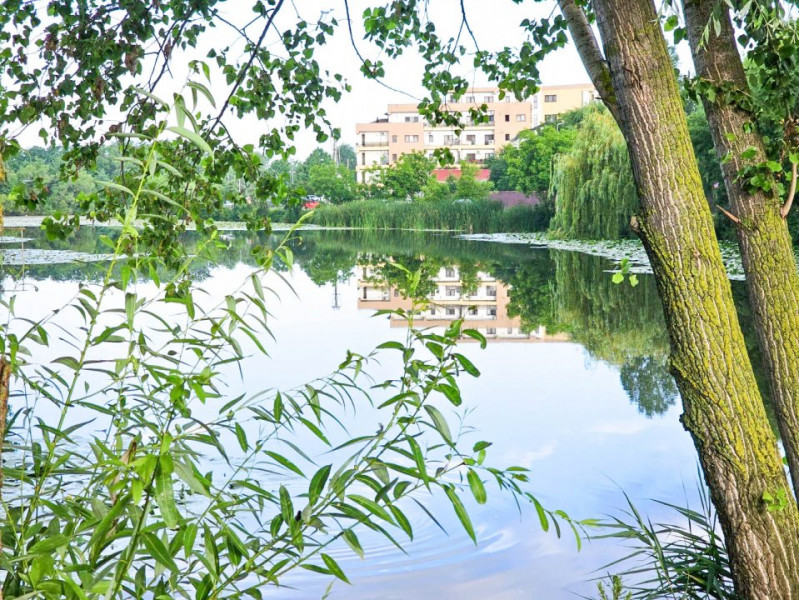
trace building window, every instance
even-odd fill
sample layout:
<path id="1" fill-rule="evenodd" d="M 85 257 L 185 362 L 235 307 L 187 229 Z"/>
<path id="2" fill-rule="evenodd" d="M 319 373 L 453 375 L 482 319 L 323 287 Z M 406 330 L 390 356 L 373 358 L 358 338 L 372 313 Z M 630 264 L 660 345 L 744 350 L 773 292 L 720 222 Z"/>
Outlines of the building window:
<path id="1" fill-rule="evenodd" d="M 448 266 L 445 270 L 445 277 L 450 278 L 456 277 L 455 276 L 455 272 L 454 268 Z"/>
<path id="2" fill-rule="evenodd" d="M 399 297 L 400 293 L 398 289 L 394 289 L 393 294 L 395 298 L 398 297 Z"/>
<path id="3" fill-rule="evenodd" d="M 468 310 L 468 315 L 472 316 L 476 316 L 478 314 L 478 310 L 476 306 L 470 306 Z"/>
<path id="4" fill-rule="evenodd" d="M 490 297 L 496 297 L 497 293 L 497 290 L 495 286 L 486 286 L 486 295 Z"/>
<path id="5" fill-rule="evenodd" d="M 539 102 L 538 95 L 537 95 L 533 97 L 533 104 L 534 108 L 537 108 Z"/>
<path id="6" fill-rule="evenodd" d="M 362 165 L 366 165 L 366 153 L 362 153 Z"/>
<path id="7" fill-rule="evenodd" d="M 445 292 L 446 296 L 453 297 L 458 296 L 459 292 L 459 290 L 458 286 L 446 286 L 445 288 Z"/>
<path id="8" fill-rule="evenodd" d="M 431 316 L 435 316 L 436 314 L 436 309 L 435 307 L 431 307 L 429 313 Z"/>
<path id="9" fill-rule="evenodd" d="M 467 153 L 466 156 L 466 161 L 469 162 L 476 162 L 477 158 L 475 157 L 477 157 L 476 153 Z"/>
<path id="10" fill-rule="evenodd" d="M 393 142 L 391 143 L 397 143 L 398 141 L 398 136 L 396 135 L 392 135 L 391 141 Z"/>
<path id="11" fill-rule="evenodd" d="M 486 335 L 496 335 L 496 328 L 487 328 L 486 331 Z"/>
<path id="12" fill-rule="evenodd" d="M 466 101 L 468 103 L 475 103 L 475 96 L 471 95 L 473 96 L 467 96 Z"/>
<path id="13" fill-rule="evenodd" d="M 405 118 L 405 122 L 409 122 L 418 123 L 419 121 L 419 116 L 406 116 Z"/>
<path id="14" fill-rule="evenodd" d="M 493 103 L 494 101 L 494 97 L 492 96 L 484 96 L 484 102 L 487 103 Z"/>
<path id="15" fill-rule="evenodd" d="M 397 160 L 397 154 L 392 154 L 392 162 L 396 162 Z"/>
<path id="16" fill-rule="evenodd" d="M 552 123 L 557 121 L 559 116 L 558 114 L 548 114 L 550 115 L 545 115 L 545 122 L 548 123 Z"/>
<path id="17" fill-rule="evenodd" d="M 457 315 L 456 314 L 456 309 L 453 307 L 450 307 L 446 308 L 446 315 L 451 316 Z"/>
<path id="18" fill-rule="evenodd" d="M 419 136 L 417 135 L 406 135 L 405 134 L 404 139 L 406 143 L 415 143 L 419 142 Z"/>
<path id="19" fill-rule="evenodd" d="M 489 307 L 487 312 L 489 316 L 496 317 L 497 313 L 497 311 L 496 307 Z"/>
<path id="20" fill-rule="evenodd" d="M 475 145 L 476 143 L 476 135 L 467 135 L 466 137 L 466 141 L 468 145 Z"/>
<path id="21" fill-rule="evenodd" d="M 494 124 L 495 120 L 495 116 L 494 111 L 489 111 L 488 116 L 488 124 Z"/>
<path id="22" fill-rule="evenodd" d="M 513 334 L 513 328 L 509 328 L 511 327 L 507 328 L 507 334 L 509 335 Z"/>
<path id="23" fill-rule="evenodd" d="M 428 137 L 428 143 L 432 144 L 433 142 L 434 144 L 434 135 L 430 134 Z"/>
<path id="24" fill-rule="evenodd" d="M 544 101 L 548 103 L 553 102 L 557 102 L 557 95 L 552 94 L 554 95 L 545 95 L 544 97 Z"/>
<path id="25" fill-rule="evenodd" d="M 510 141 L 510 135 L 511 134 L 507 133 L 505 135 L 505 141 Z"/>
<path id="26" fill-rule="evenodd" d="M 525 122 L 526 120 L 526 115 L 524 114 L 517 114 L 516 117 L 516 121 L 519 122 Z"/>
<path id="27" fill-rule="evenodd" d="M 485 159 L 489 159 L 494 158 L 495 155 L 494 152 L 487 152 L 485 155 Z"/>
<path id="28" fill-rule="evenodd" d="M 487 134 L 484 141 L 486 146 L 487 145 L 493 145 L 494 143 L 494 139 L 495 139 L 493 134 Z"/>
<path id="29" fill-rule="evenodd" d="M 507 114 L 504 116 L 505 122 L 510 122 L 510 116 L 511 115 Z"/>

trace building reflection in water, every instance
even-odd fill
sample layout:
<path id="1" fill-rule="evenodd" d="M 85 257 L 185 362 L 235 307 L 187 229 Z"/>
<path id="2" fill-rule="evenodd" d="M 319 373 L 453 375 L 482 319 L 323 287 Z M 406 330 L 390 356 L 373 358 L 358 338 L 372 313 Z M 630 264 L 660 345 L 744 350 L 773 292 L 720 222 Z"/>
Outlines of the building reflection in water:
<path id="1" fill-rule="evenodd" d="M 520 317 L 509 317 L 507 309 L 509 302 L 509 286 L 485 272 L 477 271 L 476 280 L 467 287 L 462 280 L 459 266 L 441 267 L 432 277 L 434 292 L 427 296 L 427 305 L 414 316 L 420 326 L 445 329 L 453 320 L 462 318 L 468 328 L 478 330 L 489 341 L 518 342 L 565 342 L 571 340 L 566 333 L 548 334 L 543 324 L 530 332 L 523 328 Z M 356 269 L 358 292 L 358 310 L 412 310 L 413 301 L 403 295 L 399 288 L 384 280 L 372 265 L 358 265 Z M 398 315 L 390 314 L 391 327 L 406 327 L 406 321 Z"/>

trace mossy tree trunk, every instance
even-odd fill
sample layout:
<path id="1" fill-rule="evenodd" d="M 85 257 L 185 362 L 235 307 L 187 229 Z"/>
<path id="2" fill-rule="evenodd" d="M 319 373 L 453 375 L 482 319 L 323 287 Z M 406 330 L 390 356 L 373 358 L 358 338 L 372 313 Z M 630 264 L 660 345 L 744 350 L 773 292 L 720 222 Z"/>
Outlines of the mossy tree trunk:
<path id="1" fill-rule="evenodd" d="M 799 279 L 790 235 L 786 223 L 780 214 L 780 201 L 774 194 L 749 193 L 737 176 L 745 166 L 766 161 L 763 139 L 755 132 L 755 124 L 751 114 L 732 104 L 723 101 L 720 93 L 714 102 L 703 99 L 717 155 L 728 158 L 721 163 L 732 212 L 741 220 L 737 233 L 758 340 L 769 379 L 769 387 L 792 477 L 794 490 L 799 490 Z M 702 36 L 718 3 L 706 0 L 684 0 L 684 13 L 697 76 L 713 85 L 731 85 L 744 93 L 749 90 L 729 15 L 725 10 L 720 13 L 720 28 L 709 27 L 707 43 L 702 44 Z M 741 155 L 751 147 L 756 151 L 756 156 L 748 162 Z"/>
<path id="2" fill-rule="evenodd" d="M 582 55 L 585 63 L 606 59 L 619 116 L 619 124 L 627 141 L 641 205 L 636 227 L 649 256 L 663 306 L 671 346 L 670 367 L 681 393 L 684 407 L 683 424 L 692 436 L 724 531 L 737 593 L 745 600 L 787 600 L 799 597 L 799 514 L 788 486 L 774 436 L 770 429 L 743 339 L 691 143 L 677 84 L 652 0 L 597 0 L 593 3 L 603 44 L 604 58 L 593 51 Z M 764 494 L 784 498 L 779 510 L 764 503 Z M 562 6 L 573 0 L 559 0 Z"/>

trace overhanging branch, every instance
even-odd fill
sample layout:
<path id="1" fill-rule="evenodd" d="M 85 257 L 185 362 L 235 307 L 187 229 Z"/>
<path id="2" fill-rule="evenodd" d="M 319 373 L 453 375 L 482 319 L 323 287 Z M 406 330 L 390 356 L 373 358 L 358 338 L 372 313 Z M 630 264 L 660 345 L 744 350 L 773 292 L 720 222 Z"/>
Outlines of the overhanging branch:
<path id="1" fill-rule="evenodd" d="M 615 93 L 612 86 L 609 68 L 585 13 L 583 9 L 576 4 L 575 0 L 558 0 L 558 5 L 568 25 L 569 31 L 584 65 L 594 86 L 601 96 L 604 103 L 608 108 L 615 120 L 621 125 L 620 115 Z"/>

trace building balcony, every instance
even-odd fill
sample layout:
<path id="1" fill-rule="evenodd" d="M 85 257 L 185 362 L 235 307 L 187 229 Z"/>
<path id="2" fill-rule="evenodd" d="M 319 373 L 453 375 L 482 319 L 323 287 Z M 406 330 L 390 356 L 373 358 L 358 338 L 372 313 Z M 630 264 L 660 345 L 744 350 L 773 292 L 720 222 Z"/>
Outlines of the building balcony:
<path id="1" fill-rule="evenodd" d="M 388 140 L 381 141 L 377 141 L 361 142 L 356 144 L 356 148 L 388 148 L 389 144 Z"/>

